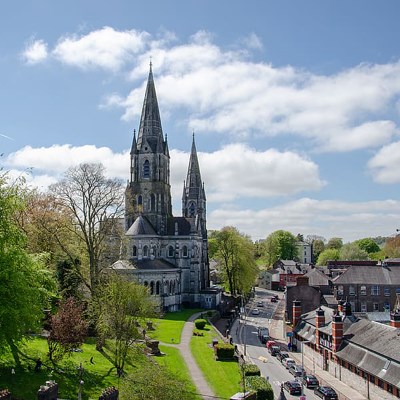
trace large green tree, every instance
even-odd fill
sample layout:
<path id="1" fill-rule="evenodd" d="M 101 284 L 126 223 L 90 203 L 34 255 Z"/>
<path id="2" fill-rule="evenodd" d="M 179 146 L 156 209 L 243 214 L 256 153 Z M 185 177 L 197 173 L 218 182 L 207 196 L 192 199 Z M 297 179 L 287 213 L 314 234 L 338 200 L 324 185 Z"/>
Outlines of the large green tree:
<path id="1" fill-rule="evenodd" d="M 340 258 L 340 250 L 338 249 L 332 248 L 330 249 L 325 249 L 319 256 L 316 264 L 319 266 L 323 266 L 327 265 L 328 261 L 333 260 L 339 260 Z"/>
<path id="2" fill-rule="evenodd" d="M 40 328 L 44 315 L 42 311 L 48 307 L 52 291 L 55 287 L 53 275 L 46 269 L 45 257 L 38 255 L 30 255 L 26 250 L 26 237 L 16 222 L 16 214 L 24 208 L 24 185 L 17 182 L 10 183 L 5 174 L 0 176 L 0 353 L 5 347 L 10 346 L 16 359 L 16 344 L 28 333 Z"/>
<path id="3" fill-rule="evenodd" d="M 326 249 L 339 249 L 343 246 L 343 242 L 342 238 L 334 237 L 332 239 L 331 237 L 326 245 Z"/>
<path id="4" fill-rule="evenodd" d="M 366 251 L 368 254 L 373 253 L 379 252 L 380 250 L 380 248 L 378 244 L 371 238 L 364 238 L 356 241 L 355 242 L 361 249 Z"/>
<path id="5" fill-rule="evenodd" d="M 221 230 L 212 232 L 209 238 L 210 248 L 210 258 L 215 258 L 218 262 L 222 271 L 222 276 L 227 287 L 232 295 L 248 293 L 251 289 L 259 272 L 255 262 L 254 251 L 254 246 L 250 238 L 246 235 L 241 234 L 235 227 L 225 227 Z"/>
<path id="6" fill-rule="evenodd" d="M 129 348 L 136 340 L 143 337 L 143 330 L 140 326 L 145 326 L 145 321 L 149 318 L 156 317 L 159 313 L 160 304 L 155 297 L 150 295 L 147 287 L 134 281 L 131 281 L 115 273 L 110 273 L 108 280 L 103 286 L 101 292 L 97 295 L 98 319 L 97 323 L 99 332 L 102 337 L 111 339 L 114 343 L 114 364 L 118 370 L 123 371 Z"/>
<path id="7" fill-rule="evenodd" d="M 341 260 L 368 260 L 369 258 L 368 253 L 357 245 L 357 243 L 352 242 L 354 243 L 348 243 L 344 245 L 343 246 L 339 251 L 339 256 Z"/>
<path id="8" fill-rule="evenodd" d="M 266 239 L 264 243 L 264 250 L 268 265 L 271 265 L 275 262 L 280 259 L 289 260 L 298 260 L 298 248 L 296 244 L 297 241 L 295 236 L 291 233 L 287 231 L 283 230 L 277 230 L 269 235 Z"/>

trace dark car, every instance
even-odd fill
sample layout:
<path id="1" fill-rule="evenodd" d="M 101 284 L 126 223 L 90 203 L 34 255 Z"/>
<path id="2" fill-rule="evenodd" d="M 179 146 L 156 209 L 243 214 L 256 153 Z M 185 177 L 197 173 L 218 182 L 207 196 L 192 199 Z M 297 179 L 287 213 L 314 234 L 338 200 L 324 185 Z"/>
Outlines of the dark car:
<path id="1" fill-rule="evenodd" d="M 289 357 L 289 354 L 286 352 L 281 352 L 276 355 L 278 356 L 276 356 L 278 360 L 282 362 L 283 360 L 284 359 Z"/>
<path id="2" fill-rule="evenodd" d="M 271 302 L 277 302 L 278 300 L 274 297 L 272 297 L 271 300 Z"/>
<path id="3" fill-rule="evenodd" d="M 303 384 L 308 388 L 316 388 L 319 386 L 319 382 L 317 378 L 313 375 L 305 375 L 303 378 Z"/>
<path id="4" fill-rule="evenodd" d="M 314 389 L 314 394 L 323 399 L 324 400 L 337 400 L 338 398 L 338 396 L 334 389 L 328 386 L 320 386 Z"/>
<path id="5" fill-rule="evenodd" d="M 280 353 L 280 351 L 281 351 L 279 346 L 270 346 L 268 350 L 272 356 L 278 356 L 276 355 Z"/>
<path id="6" fill-rule="evenodd" d="M 301 394 L 302 388 L 301 390 L 301 385 L 298 381 L 294 380 L 290 381 L 286 381 L 283 386 L 285 390 L 286 390 L 292 395 Z"/>

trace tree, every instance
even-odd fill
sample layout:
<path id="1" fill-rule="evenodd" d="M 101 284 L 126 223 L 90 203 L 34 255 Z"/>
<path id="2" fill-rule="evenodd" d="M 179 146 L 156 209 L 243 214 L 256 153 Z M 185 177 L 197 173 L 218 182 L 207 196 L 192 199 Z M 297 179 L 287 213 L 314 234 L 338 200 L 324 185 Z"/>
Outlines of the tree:
<path id="1" fill-rule="evenodd" d="M 14 357 L 18 363 L 16 345 L 28 332 L 36 331 L 41 325 L 44 315 L 43 310 L 48 308 L 52 292 L 55 288 L 54 276 L 45 268 L 46 260 L 43 255 L 30 255 L 26 250 L 26 237 L 16 222 L 16 214 L 24 208 L 24 185 L 20 182 L 14 182 L 10 184 L 7 175 L 3 174 L 0 178 L 0 313 L 0 352 L 9 346 L 13 352 Z"/>
<path id="2" fill-rule="evenodd" d="M 147 319 L 158 315 L 160 306 L 156 298 L 150 295 L 147 287 L 133 281 L 129 281 L 114 273 L 108 276 L 108 281 L 103 287 L 97 298 L 98 302 L 97 305 L 99 318 L 97 322 L 99 332 L 103 338 L 108 338 L 114 340 L 114 364 L 119 371 L 123 371 L 129 347 L 139 338 L 143 338 L 143 331 L 141 327 Z"/>
<path id="3" fill-rule="evenodd" d="M 371 238 L 365 238 L 355 241 L 355 245 L 356 243 L 360 249 L 364 250 L 368 253 L 375 253 L 380 251 L 380 248 L 378 244 Z"/>
<path id="4" fill-rule="evenodd" d="M 383 249 L 386 257 L 393 258 L 399 258 L 400 256 L 400 235 L 396 235 L 395 237 L 388 238 L 386 241 Z"/>
<path id="5" fill-rule="evenodd" d="M 182 400 L 190 400 L 196 397 L 194 392 L 187 390 L 187 383 L 180 380 L 178 376 L 170 371 L 166 368 L 151 360 L 141 363 L 141 367 L 131 374 L 123 378 L 120 396 L 121 400 L 175 400 L 178 398 Z"/>
<path id="6" fill-rule="evenodd" d="M 366 251 L 362 249 L 354 242 L 355 243 L 350 243 L 343 245 L 339 252 L 340 252 L 339 256 L 341 260 L 368 260 L 369 258 L 368 254 Z"/>
<path id="7" fill-rule="evenodd" d="M 319 256 L 325 249 L 325 245 L 322 239 L 317 239 L 312 243 L 313 255 L 313 262 L 317 261 Z"/>
<path id="8" fill-rule="evenodd" d="M 51 186 L 51 191 L 57 198 L 61 207 L 65 207 L 74 218 L 74 229 L 70 230 L 71 234 L 84 243 L 88 264 L 88 277 L 81 273 L 82 279 L 93 295 L 96 291 L 102 269 L 101 262 L 101 257 L 106 246 L 106 240 L 110 235 L 111 227 L 117 223 L 117 219 L 122 215 L 123 199 L 121 182 L 115 179 L 109 179 L 105 177 L 104 168 L 101 164 L 80 164 L 79 166 L 71 168 L 65 173 L 63 180 Z"/>
<path id="9" fill-rule="evenodd" d="M 339 249 L 343 246 L 343 242 L 341 238 L 335 237 L 334 237 L 330 239 L 329 240 L 326 246 L 327 249 Z"/>
<path id="10" fill-rule="evenodd" d="M 88 329 L 88 324 L 83 317 L 83 307 L 76 302 L 75 298 L 70 297 L 62 302 L 56 314 L 51 317 L 51 329 L 47 340 L 49 351 L 49 359 L 54 363 L 60 361 L 65 355 L 69 355 L 72 350 L 80 347 L 83 343 L 86 337 Z"/>
<path id="11" fill-rule="evenodd" d="M 319 266 L 323 265 L 327 265 L 328 261 L 333 260 L 339 260 L 340 258 L 340 251 L 337 249 L 332 248 L 330 249 L 325 249 L 319 256 L 317 261 L 317 265 Z"/>
<path id="12" fill-rule="evenodd" d="M 298 248 L 296 244 L 296 237 L 288 231 L 281 230 L 277 230 L 269 235 L 266 239 L 264 247 L 267 260 L 268 264 L 271 265 L 275 262 L 280 259 L 289 260 L 298 260 Z"/>
<path id="13" fill-rule="evenodd" d="M 227 285 L 231 294 L 234 295 L 248 293 L 253 285 L 258 273 L 258 269 L 255 262 L 254 253 L 254 245 L 248 236 L 239 233 L 237 229 L 233 227 L 225 227 L 220 231 L 214 231 L 209 240 L 211 246 L 212 252 L 210 256 L 216 259 L 221 267 L 223 278 Z"/>

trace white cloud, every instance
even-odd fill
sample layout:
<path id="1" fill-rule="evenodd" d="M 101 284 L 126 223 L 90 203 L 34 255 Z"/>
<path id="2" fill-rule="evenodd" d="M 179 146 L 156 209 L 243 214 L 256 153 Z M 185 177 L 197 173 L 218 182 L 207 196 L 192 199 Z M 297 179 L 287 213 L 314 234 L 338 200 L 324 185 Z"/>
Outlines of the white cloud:
<path id="1" fill-rule="evenodd" d="M 389 236 L 394 233 L 392 227 L 400 225 L 400 201 L 394 200 L 355 202 L 324 200 L 318 200 L 307 198 L 302 198 L 292 202 L 284 203 L 278 206 L 262 209 L 257 211 L 249 208 L 218 208 L 208 214 L 208 229 L 220 229 L 225 226 L 231 225 L 237 227 L 240 231 L 249 235 L 255 240 L 265 238 L 274 231 L 280 229 L 288 230 L 294 234 L 300 233 L 305 235 L 312 234 L 320 235 L 326 238 L 334 237 L 342 237 L 345 242 L 356 240 L 368 236 Z"/>
<path id="2" fill-rule="evenodd" d="M 387 184 L 391 184 L 400 183 L 400 142 L 395 142 L 383 147 L 382 147 L 368 163 L 369 168 L 375 181 L 379 183 Z"/>
<path id="3" fill-rule="evenodd" d="M 84 69 L 99 68 L 112 71 L 117 71 L 127 62 L 132 60 L 133 56 L 143 51 L 146 46 L 149 36 L 147 32 L 139 32 L 134 30 L 124 31 L 118 31 L 106 26 L 101 29 L 91 32 L 86 35 L 73 35 L 65 36 L 61 38 L 52 52 L 53 56 L 66 64 Z"/>
<path id="4" fill-rule="evenodd" d="M 22 53 L 22 57 L 26 63 L 33 65 L 42 62 L 47 59 L 48 55 L 47 44 L 42 40 L 35 40 L 31 39 L 27 44 L 23 52 Z"/>

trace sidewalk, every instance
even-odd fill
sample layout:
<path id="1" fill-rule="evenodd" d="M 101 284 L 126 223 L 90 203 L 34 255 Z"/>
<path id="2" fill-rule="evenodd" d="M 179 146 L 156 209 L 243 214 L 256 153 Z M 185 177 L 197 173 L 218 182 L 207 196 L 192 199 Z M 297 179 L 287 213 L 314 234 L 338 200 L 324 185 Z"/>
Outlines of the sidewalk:
<path id="1" fill-rule="evenodd" d="M 304 354 L 303 357 L 303 365 L 307 372 L 313 374 L 319 379 L 320 383 L 328 386 L 332 386 L 337 392 L 340 400 L 366 400 L 366 397 L 362 396 L 358 391 L 348 386 L 328 372 L 321 368 Z M 287 351 L 287 345 L 286 328 L 284 325 L 283 317 L 284 313 L 284 302 L 281 300 L 273 317 L 273 322 L 270 328 L 270 333 L 273 338 L 280 343 L 281 347 Z M 291 358 L 295 360 L 297 364 L 302 365 L 302 354 L 298 352 L 289 352 Z"/>

